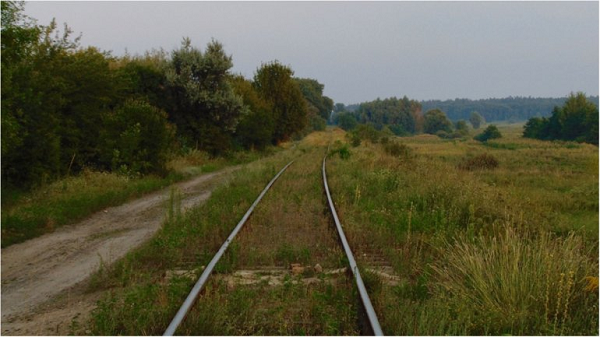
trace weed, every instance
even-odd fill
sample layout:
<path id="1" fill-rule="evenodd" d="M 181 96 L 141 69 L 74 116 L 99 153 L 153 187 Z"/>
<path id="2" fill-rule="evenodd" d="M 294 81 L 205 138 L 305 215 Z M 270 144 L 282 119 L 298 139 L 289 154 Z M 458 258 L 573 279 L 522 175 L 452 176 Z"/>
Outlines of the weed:
<path id="1" fill-rule="evenodd" d="M 411 155 L 411 151 L 409 147 L 402 143 L 392 142 L 390 142 L 383 145 L 384 149 L 385 152 L 390 155 L 396 157 L 407 158 Z"/>
<path id="2" fill-rule="evenodd" d="M 483 169 L 494 169 L 498 167 L 499 163 L 497 159 L 492 155 L 484 153 L 468 159 L 463 160 L 458 166 L 459 169 L 469 171 Z"/>

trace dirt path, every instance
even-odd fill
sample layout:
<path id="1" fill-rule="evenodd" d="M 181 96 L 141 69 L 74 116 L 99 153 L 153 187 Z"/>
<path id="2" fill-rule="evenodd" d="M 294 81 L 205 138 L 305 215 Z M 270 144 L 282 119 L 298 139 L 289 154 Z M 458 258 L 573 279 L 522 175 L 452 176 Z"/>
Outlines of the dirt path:
<path id="1" fill-rule="evenodd" d="M 111 264 L 150 238 L 161 226 L 167 210 L 166 206 L 170 193 L 170 187 L 117 207 L 112 207 L 93 215 L 88 219 L 77 224 L 62 227 L 53 232 L 31 240 L 2 249 L 1 301 L 2 307 L 2 334 L 35 334 L 68 334 L 74 318 L 85 316 L 94 306 L 99 294 L 85 294 L 83 281 L 99 268 L 100 263 Z M 239 166 L 204 175 L 175 185 L 181 194 L 182 211 L 207 199 L 218 183 Z"/>

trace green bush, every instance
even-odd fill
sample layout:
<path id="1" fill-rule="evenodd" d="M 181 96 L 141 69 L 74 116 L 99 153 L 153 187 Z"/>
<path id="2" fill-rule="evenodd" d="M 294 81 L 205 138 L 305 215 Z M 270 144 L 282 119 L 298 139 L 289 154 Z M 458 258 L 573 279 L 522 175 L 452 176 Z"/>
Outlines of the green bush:
<path id="1" fill-rule="evenodd" d="M 500 132 L 496 126 L 494 125 L 489 125 L 484 131 L 484 132 L 474 137 L 475 140 L 482 142 L 484 142 L 490 139 L 494 139 L 501 138 L 502 136 Z"/>
<path id="2" fill-rule="evenodd" d="M 130 100 L 105 117 L 103 134 L 101 138 L 101 162 L 105 167 L 118 172 L 128 174 L 165 173 L 169 150 L 173 140 L 174 126 L 167 122 L 167 114 L 143 101 Z"/>
<path id="3" fill-rule="evenodd" d="M 362 140 L 367 140 L 374 144 L 377 144 L 381 135 L 381 133 L 375 129 L 372 125 L 363 124 L 359 124 L 353 132 L 354 133 Z"/>
<path id="4" fill-rule="evenodd" d="M 349 149 L 347 144 L 341 145 L 341 143 L 336 142 L 336 144 L 335 149 L 334 149 L 330 152 L 330 156 L 334 156 L 338 154 L 340 158 L 345 160 L 349 158 L 350 158 L 351 154 L 350 149 Z"/>

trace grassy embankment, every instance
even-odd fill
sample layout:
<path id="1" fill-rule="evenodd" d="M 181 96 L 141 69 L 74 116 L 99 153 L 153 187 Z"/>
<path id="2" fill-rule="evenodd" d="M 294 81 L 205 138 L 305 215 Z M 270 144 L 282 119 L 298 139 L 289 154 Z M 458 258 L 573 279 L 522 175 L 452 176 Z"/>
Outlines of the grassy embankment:
<path id="1" fill-rule="evenodd" d="M 169 173 L 165 178 L 153 175 L 142 177 L 130 177 L 113 173 L 85 171 L 76 176 L 68 177 L 28 192 L 9 190 L 2 190 L 2 247 L 21 242 L 52 231 L 57 227 L 73 223 L 83 219 L 91 214 L 107 207 L 119 205 L 131 199 L 168 186 L 173 183 L 184 180 L 192 176 L 215 171 L 224 167 L 252 161 L 271 153 L 273 149 L 263 153 L 255 152 L 243 152 L 237 153 L 227 158 L 210 159 L 206 154 L 199 152 L 194 152 L 189 155 L 175 158 L 168 165 Z"/>
<path id="2" fill-rule="evenodd" d="M 218 188 L 207 202 L 182 216 L 173 215 L 161 231 L 147 244 L 112 267 L 97 273 L 89 291 L 107 290 L 107 294 L 94 313 L 90 328 L 93 334 L 159 334 L 163 332 L 196 280 L 184 275 L 168 277 L 174 269 L 195 270 L 197 275 L 209 261 L 246 210 L 277 171 L 293 158 L 297 160 L 272 188 L 217 266 L 216 275 L 212 277 L 185 323 L 180 328 L 180 334 L 357 334 L 356 299 L 352 283 L 343 275 L 322 273 L 312 267 L 319 264 L 326 270 L 343 267 L 345 263 L 325 208 L 320 171 L 320 164 L 329 135 L 318 133 L 307 137 L 299 146 L 268 158 L 251 163 L 244 169 L 236 172 L 228 185 Z M 285 273 L 279 285 L 269 285 L 267 280 L 250 285 L 239 284 L 230 278 L 235 271 L 264 269 L 266 273 L 279 268 Z M 299 262 L 306 268 L 297 275 L 286 272 L 290 263 Z"/>
<path id="3" fill-rule="evenodd" d="M 484 144 L 472 140 L 460 141 L 444 140 L 428 135 L 393 139 L 408 146 L 408 154 L 390 155 L 384 145 L 364 143 L 356 148 L 350 148 L 351 154 L 347 161 L 333 156 L 328 165 L 331 189 L 351 245 L 356 248 L 359 261 L 366 267 L 369 261 L 361 258 L 363 247 L 377 247 L 403 281 L 397 286 L 386 285 L 375 273 L 367 276 L 371 294 L 385 333 L 399 335 L 490 334 L 500 335 L 598 334 L 598 148 L 587 144 L 536 141 L 521 138 L 520 126 L 500 126 L 504 137 Z M 485 153 L 497 158 L 498 167 L 477 168 L 477 162 L 471 160 Z"/>

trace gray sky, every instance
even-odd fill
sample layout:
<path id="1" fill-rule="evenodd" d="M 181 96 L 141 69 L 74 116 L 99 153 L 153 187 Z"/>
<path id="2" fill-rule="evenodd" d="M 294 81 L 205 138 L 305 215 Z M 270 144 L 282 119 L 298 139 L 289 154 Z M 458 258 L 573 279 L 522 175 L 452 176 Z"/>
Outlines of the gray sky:
<path id="1" fill-rule="evenodd" d="M 233 71 L 251 78 L 261 63 L 276 60 L 293 68 L 295 76 L 314 78 L 325 85 L 325 93 L 335 101 L 350 104 L 381 98 L 406 95 L 413 99 L 481 98 L 515 96 L 553 97 L 566 96 L 572 91 L 583 91 L 590 95 L 599 95 L 599 2 L 287 2 L 27 2 L 24 12 L 46 26 L 54 16 L 59 24 L 66 23 L 77 33 L 82 33 L 82 44 L 112 51 L 113 55 L 134 54 L 161 47 L 168 51 L 178 48 L 183 36 L 189 36 L 194 46 L 204 49 L 212 37 L 223 43 L 227 53 L 233 56 Z"/>

